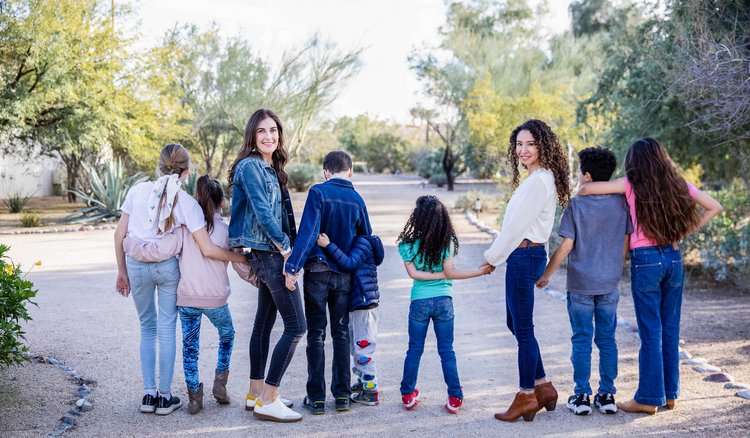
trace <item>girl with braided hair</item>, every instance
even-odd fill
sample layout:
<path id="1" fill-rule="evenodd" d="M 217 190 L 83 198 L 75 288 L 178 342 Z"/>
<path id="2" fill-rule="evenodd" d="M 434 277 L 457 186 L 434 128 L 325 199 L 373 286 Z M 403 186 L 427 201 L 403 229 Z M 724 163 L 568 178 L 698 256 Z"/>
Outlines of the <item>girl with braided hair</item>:
<path id="1" fill-rule="evenodd" d="M 433 322 L 444 378 L 448 387 L 448 400 L 444 407 L 450 413 L 457 414 L 462 404 L 463 395 L 459 379 L 455 353 L 453 349 L 454 314 L 452 299 L 452 279 L 467 279 L 491 273 L 494 268 L 487 263 L 472 271 L 455 270 L 453 263 L 459 245 L 447 208 L 434 196 L 422 196 L 417 199 L 416 206 L 398 240 L 398 250 L 404 262 L 408 274 L 414 281 L 412 286 L 408 328 L 409 344 L 404 363 L 404 370 L 401 385 L 402 402 L 408 411 L 417 406 L 419 393 L 416 387 L 419 365 L 430 320 Z"/>
<path id="2" fill-rule="evenodd" d="M 544 272 L 547 258 L 546 245 L 554 224 L 556 203 L 565 206 L 570 200 L 569 170 L 567 158 L 556 135 L 546 123 L 532 119 L 515 128 L 511 134 L 507 154 L 507 161 L 511 165 L 514 192 L 506 208 L 501 229 L 490 248 L 484 254 L 487 263 L 494 266 L 507 262 L 505 281 L 506 311 L 507 326 L 516 338 L 518 345 L 519 391 L 507 411 L 495 414 L 495 418 L 502 421 L 515 421 L 522 416 L 525 421 L 532 421 L 537 412 L 544 407 L 549 411 L 556 409 L 557 392 L 545 373 L 538 344 L 534 334 L 533 316 L 534 298 L 534 285 Z M 519 162 L 528 172 L 528 177 L 519 185 Z"/>

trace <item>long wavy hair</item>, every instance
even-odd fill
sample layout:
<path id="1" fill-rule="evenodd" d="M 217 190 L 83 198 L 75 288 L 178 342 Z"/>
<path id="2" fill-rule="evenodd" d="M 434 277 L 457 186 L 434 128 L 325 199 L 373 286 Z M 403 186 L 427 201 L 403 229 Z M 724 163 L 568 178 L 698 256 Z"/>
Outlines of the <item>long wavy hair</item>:
<path id="1" fill-rule="evenodd" d="M 632 144 L 627 152 L 624 163 L 626 176 L 635 194 L 636 214 L 638 225 L 644 235 L 659 244 L 667 244 L 681 240 L 698 225 L 700 217 L 696 202 L 690 195 L 686 181 L 682 178 L 676 166 L 662 145 L 654 138 L 641 138 Z"/>
<path id="2" fill-rule="evenodd" d="M 437 266 L 442 265 L 444 252 L 453 242 L 454 254 L 457 254 L 459 245 L 458 240 L 448 210 L 435 196 L 419 196 L 416 202 L 416 207 L 411 214 L 403 230 L 398 237 L 398 243 L 407 243 L 412 244 L 419 239 L 419 247 L 415 256 L 428 266 Z"/>
<path id="3" fill-rule="evenodd" d="M 237 164 L 247 157 L 252 156 L 260 157 L 258 150 L 256 135 L 256 131 L 259 124 L 267 118 L 271 118 L 276 124 L 278 132 L 278 145 L 272 156 L 272 166 L 276 172 L 279 184 L 282 189 L 287 186 L 288 176 L 284 169 L 285 165 L 288 160 L 288 153 L 285 147 L 285 144 L 282 125 L 277 115 L 271 110 L 261 108 L 254 112 L 248 120 L 244 134 L 244 141 L 243 146 L 239 152 L 237 157 L 230 167 L 228 173 L 228 181 L 230 186 L 233 186 L 234 172 Z"/>
<path id="4" fill-rule="evenodd" d="M 518 188 L 519 183 L 519 160 L 516 154 L 516 142 L 518 134 L 524 130 L 529 131 L 537 143 L 541 167 L 552 171 L 554 176 L 558 203 L 564 207 L 570 200 L 571 195 L 570 180 L 570 173 L 568 165 L 568 159 L 560 144 L 558 137 L 546 123 L 540 120 L 532 119 L 515 128 L 511 134 L 506 159 L 512 170 L 512 189 Z"/>

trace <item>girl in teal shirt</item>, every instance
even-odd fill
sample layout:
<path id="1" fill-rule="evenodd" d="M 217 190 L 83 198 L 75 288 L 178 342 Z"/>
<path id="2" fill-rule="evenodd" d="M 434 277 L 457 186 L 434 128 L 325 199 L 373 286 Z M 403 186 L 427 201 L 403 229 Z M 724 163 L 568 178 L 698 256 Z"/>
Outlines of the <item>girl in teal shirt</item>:
<path id="1" fill-rule="evenodd" d="M 398 240 L 398 250 L 404 262 L 408 275 L 414 280 L 412 288 L 408 330 L 409 336 L 409 345 L 406 355 L 401 386 L 402 402 L 407 410 L 413 409 L 419 402 L 416 385 L 420 361 L 430 320 L 433 322 L 444 378 L 448 387 L 448 400 L 444 408 L 450 413 L 457 413 L 462 404 L 463 395 L 458 374 L 455 353 L 453 349 L 454 311 L 452 301 L 452 280 L 470 278 L 491 273 L 494 267 L 485 263 L 473 271 L 454 270 L 453 261 L 458 249 L 458 242 L 447 208 L 434 196 L 422 196 L 417 199 L 416 206 Z"/>

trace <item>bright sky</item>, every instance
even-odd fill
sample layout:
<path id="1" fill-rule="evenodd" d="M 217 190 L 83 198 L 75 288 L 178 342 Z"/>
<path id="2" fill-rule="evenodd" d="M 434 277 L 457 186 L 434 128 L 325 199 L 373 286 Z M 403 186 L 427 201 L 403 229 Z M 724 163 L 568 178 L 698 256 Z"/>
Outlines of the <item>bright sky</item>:
<path id="1" fill-rule="evenodd" d="M 364 46 L 361 71 L 345 88 L 325 116 L 355 115 L 365 113 L 375 117 L 404 123 L 410 121 L 409 109 L 425 99 L 420 94 L 421 88 L 414 74 L 408 69 L 407 57 L 412 49 L 434 46 L 439 43 L 438 28 L 445 22 L 445 5 L 443 0 L 263 0 L 139 0 L 137 10 L 141 18 L 141 30 L 148 43 L 155 44 L 175 22 L 192 22 L 204 30 L 213 22 L 217 22 L 224 36 L 243 35 L 263 58 L 276 63 L 279 52 L 296 44 L 300 44 L 315 32 L 334 41 L 341 49 Z M 552 16 L 549 26 L 552 32 L 560 32 L 568 27 L 569 19 L 567 14 L 568 0 L 548 0 Z"/>

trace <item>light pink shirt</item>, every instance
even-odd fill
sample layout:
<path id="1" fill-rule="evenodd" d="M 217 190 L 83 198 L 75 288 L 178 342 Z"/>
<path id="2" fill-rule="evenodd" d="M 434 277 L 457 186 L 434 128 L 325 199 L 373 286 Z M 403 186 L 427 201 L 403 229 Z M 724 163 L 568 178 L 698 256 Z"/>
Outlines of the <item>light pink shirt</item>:
<path id="1" fill-rule="evenodd" d="M 630 248 L 633 249 L 641 247 L 658 246 L 658 243 L 648 238 L 639 227 L 636 212 L 636 196 L 627 178 L 624 177 L 626 189 L 625 194 L 627 203 L 629 207 L 631 219 L 632 219 L 633 231 L 630 235 Z M 688 187 L 690 196 L 695 198 L 699 192 L 699 190 L 689 182 L 685 181 Z"/>
<path id="2" fill-rule="evenodd" d="M 186 228 L 182 226 L 183 240 L 182 251 L 179 261 L 181 275 L 177 293 L 177 305 L 190 307 L 210 309 L 217 308 L 225 305 L 231 292 L 227 270 L 227 262 L 214 260 L 203 256 L 198 245 Z M 218 213 L 214 217 L 214 227 L 209 237 L 215 245 L 227 249 L 228 226 Z"/>

